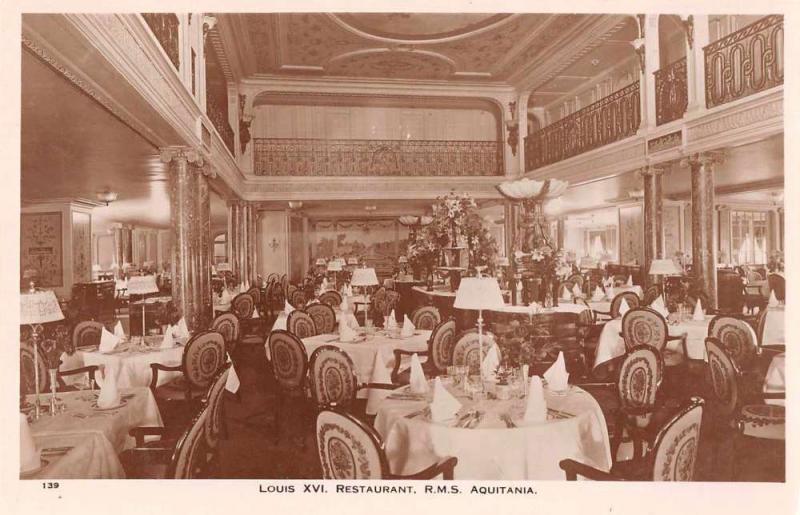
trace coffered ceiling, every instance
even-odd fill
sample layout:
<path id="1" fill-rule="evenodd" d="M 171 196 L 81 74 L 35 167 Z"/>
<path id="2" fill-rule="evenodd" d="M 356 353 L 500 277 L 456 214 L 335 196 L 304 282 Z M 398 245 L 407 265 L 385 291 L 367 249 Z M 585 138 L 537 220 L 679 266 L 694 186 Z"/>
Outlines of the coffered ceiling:
<path id="1" fill-rule="evenodd" d="M 539 64 L 540 77 L 549 80 L 624 27 L 627 16 L 617 15 L 560 14 L 395 13 L 250 13 L 246 14 L 218 14 L 219 41 L 224 45 L 223 67 L 236 71 L 240 78 L 263 76 L 301 77 L 305 76 L 394 80 L 470 82 L 513 84 L 524 82 L 537 72 L 530 66 Z M 571 57 L 548 62 L 548 56 L 572 46 Z"/>

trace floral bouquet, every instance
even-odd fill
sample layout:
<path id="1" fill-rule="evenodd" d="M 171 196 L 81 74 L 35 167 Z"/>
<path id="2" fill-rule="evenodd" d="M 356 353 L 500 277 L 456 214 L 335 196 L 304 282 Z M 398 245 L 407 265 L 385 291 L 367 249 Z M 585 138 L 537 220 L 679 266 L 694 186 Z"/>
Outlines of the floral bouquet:
<path id="1" fill-rule="evenodd" d="M 171 300 L 164 304 L 162 308 L 157 315 L 156 321 L 159 326 L 167 326 L 176 325 L 179 321 L 181 317 L 181 312 Z"/>

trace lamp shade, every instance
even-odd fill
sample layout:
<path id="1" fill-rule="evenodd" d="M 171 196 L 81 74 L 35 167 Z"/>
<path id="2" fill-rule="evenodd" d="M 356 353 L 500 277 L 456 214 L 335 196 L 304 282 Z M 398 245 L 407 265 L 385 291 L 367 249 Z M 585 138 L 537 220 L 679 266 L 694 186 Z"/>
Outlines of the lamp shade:
<path id="1" fill-rule="evenodd" d="M 356 257 L 351 257 L 347 259 L 347 264 L 350 265 L 356 265 L 359 263 L 359 259 Z"/>
<path id="2" fill-rule="evenodd" d="M 507 256 L 502 256 L 497 258 L 497 262 L 498 266 L 510 266 L 509 260 Z"/>
<path id="3" fill-rule="evenodd" d="M 649 275 L 680 275 L 684 272 L 670 259 L 653 259 L 649 271 Z"/>
<path id="4" fill-rule="evenodd" d="M 327 263 L 327 270 L 330 271 L 340 271 L 343 269 L 341 261 L 334 259 Z"/>
<path id="5" fill-rule="evenodd" d="M 505 304 L 497 279 L 490 277 L 482 277 L 478 278 L 463 278 L 457 291 L 454 303 L 454 308 L 475 310 L 486 309 L 498 309 L 504 307 Z"/>
<path id="6" fill-rule="evenodd" d="M 21 317 L 20 324 L 38 324 L 56 321 L 65 319 L 54 292 L 50 290 L 20 294 Z"/>
<path id="7" fill-rule="evenodd" d="M 399 216 L 398 220 L 401 224 L 402 225 L 407 226 L 411 226 L 417 224 L 419 220 L 419 217 L 411 215 L 405 215 L 400 217 Z"/>
<path id="8" fill-rule="evenodd" d="M 377 276 L 374 268 L 355 268 L 353 271 L 350 283 L 353 286 L 375 286 L 379 284 Z"/>
<path id="9" fill-rule="evenodd" d="M 318 266 L 325 266 L 326 264 L 326 260 L 323 258 L 318 258 L 317 260 L 316 258 L 315 264 Z"/>
<path id="10" fill-rule="evenodd" d="M 216 265 L 217 271 L 231 271 L 231 268 L 230 264 L 226 262 L 221 262 L 223 263 L 219 263 Z"/>
<path id="11" fill-rule="evenodd" d="M 128 279 L 127 292 L 130 295 L 143 295 L 153 293 L 157 293 L 159 289 L 156 283 L 155 275 L 145 275 L 143 276 L 133 276 Z"/>

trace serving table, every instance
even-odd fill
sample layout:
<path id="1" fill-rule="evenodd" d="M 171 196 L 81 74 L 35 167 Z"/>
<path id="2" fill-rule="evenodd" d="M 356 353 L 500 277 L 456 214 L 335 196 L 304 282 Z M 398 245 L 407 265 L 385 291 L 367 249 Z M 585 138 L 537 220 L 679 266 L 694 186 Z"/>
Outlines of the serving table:
<path id="1" fill-rule="evenodd" d="M 570 386 L 566 393 L 545 392 L 548 414 L 548 421 L 530 423 L 523 420 L 526 402 L 525 398 L 473 400 L 445 379 L 445 387 L 463 406 L 454 419 L 444 422 L 433 422 L 426 408 L 431 401 L 430 395 L 414 396 L 406 386 L 396 390 L 380 403 L 374 425 L 384 443 L 391 472 L 397 474 L 416 473 L 449 455 L 458 458 L 454 479 L 487 480 L 564 480 L 565 476 L 558 464 L 562 459 L 571 458 L 608 472 L 612 462 L 606 422 L 600 406 L 592 396 L 578 387 Z M 471 411 L 477 413 L 472 422 L 459 428 L 461 416 Z"/>

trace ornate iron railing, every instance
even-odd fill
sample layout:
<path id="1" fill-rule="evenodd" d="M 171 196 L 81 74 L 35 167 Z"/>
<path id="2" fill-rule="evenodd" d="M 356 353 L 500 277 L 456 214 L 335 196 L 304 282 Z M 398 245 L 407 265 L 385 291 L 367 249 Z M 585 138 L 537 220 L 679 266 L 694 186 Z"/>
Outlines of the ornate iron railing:
<path id="1" fill-rule="evenodd" d="M 502 175 L 502 147 L 499 141 L 441 141 L 419 140 L 362 140 L 254 138 L 254 169 L 256 175 L 265 176 L 483 176 Z"/>
<path id="2" fill-rule="evenodd" d="M 769 15 L 739 30 L 704 47 L 706 104 L 708 108 L 727 103 L 782 84 L 784 79 L 784 49 L 783 45 L 784 27 L 784 20 L 782 15 Z"/>
<path id="3" fill-rule="evenodd" d="M 687 67 L 687 61 L 685 57 L 655 72 L 656 116 L 656 124 L 661 125 L 682 118 L 688 106 Z"/>
<path id="4" fill-rule="evenodd" d="M 150 28 L 176 69 L 179 69 L 179 18 L 173 13 L 140 13 Z"/>
<path id="5" fill-rule="evenodd" d="M 209 96 L 206 100 L 206 107 L 207 115 L 221 137 L 226 146 L 229 150 L 231 154 L 235 156 L 234 144 L 235 140 L 234 132 L 229 123 L 224 110 L 219 106 Z"/>
<path id="6" fill-rule="evenodd" d="M 607 96 L 600 100 L 532 134 L 525 138 L 525 169 L 528 171 L 557 162 L 634 135 L 640 124 L 640 87 L 638 81 Z"/>

